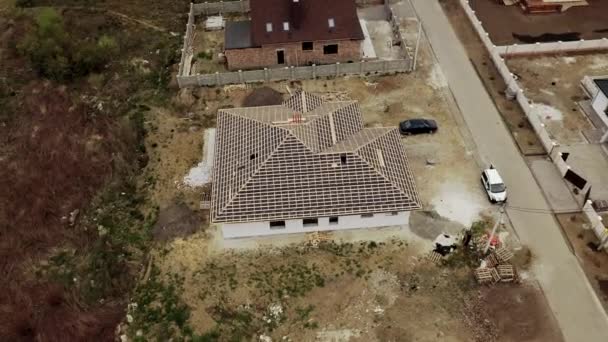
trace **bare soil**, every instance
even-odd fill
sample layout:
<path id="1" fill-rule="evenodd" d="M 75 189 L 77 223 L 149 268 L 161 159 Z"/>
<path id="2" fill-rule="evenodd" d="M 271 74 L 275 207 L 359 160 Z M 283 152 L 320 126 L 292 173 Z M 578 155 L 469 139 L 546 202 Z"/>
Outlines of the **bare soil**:
<path id="1" fill-rule="evenodd" d="M 449 19 L 459 38 L 465 47 L 468 55 L 480 78 L 502 117 L 509 129 L 522 154 L 527 155 L 538 155 L 546 153 L 540 141 L 533 130 L 525 115 L 516 102 L 505 99 L 505 93 L 506 85 L 497 70 L 494 66 L 488 54 L 457 0 L 447 0 L 441 2 L 442 7 Z M 491 3 L 491 1 L 482 1 L 484 2 Z"/>
<path id="2" fill-rule="evenodd" d="M 583 214 L 561 214 L 556 216 L 570 244 L 578 258 L 589 280 L 589 282 L 596 293 L 605 310 L 608 310 L 608 288 L 606 285 L 608 282 L 608 253 L 605 251 L 597 251 L 598 240 L 594 233 L 588 227 L 588 222 Z"/>
<path id="3" fill-rule="evenodd" d="M 472 8 L 485 29 L 490 35 L 491 40 L 497 45 L 508 45 L 516 43 L 524 43 L 521 38 L 517 39 L 514 35 L 529 36 L 538 36 L 540 40 L 543 34 L 551 34 L 558 35 L 573 32 L 577 39 L 600 39 L 608 36 L 608 24 L 605 19 L 608 12 L 608 2 L 601 0 L 587 0 L 590 6 L 583 6 L 573 7 L 562 13 L 531 15 L 524 13 L 519 6 L 504 6 L 502 2 L 481 0 L 470 2 Z M 565 40 L 555 35 L 551 41 Z"/>
<path id="4" fill-rule="evenodd" d="M 284 100 L 284 95 L 281 93 L 271 88 L 265 87 L 257 88 L 251 91 L 243 101 L 242 107 L 253 107 L 275 105 L 280 105 Z"/>
<path id="5" fill-rule="evenodd" d="M 178 237 L 188 236 L 198 231 L 202 223 L 202 219 L 186 205 L 182 203 L 176 203 L 166 208 L 161 208 L 159 212 L 157 220 L 153 228 L 152 234 L 156 240 L 166 241 Z"/>
<path id="6" fill-rule="evenodd" d="M 559 142 L 563 144 L 582 143 L 588 142 L 582 133 L 595 128 L 576 102 L 586 99 L 587 95 L 583 90 L 580 83 L 584 76 L 594 76 L 608 74 L 608 57 L 604 54 L 594 54 L 574 55 L 570 54 L 567 56 L 557 55 L 520 58 L 511 58 L 506 61 L 510 70 L 519 77 L 518 81 L 525 90 L 526 96 L 534 102 L 549 105 L 561 113 L 561 119 L 557 120 L 541 117 L 551 134 Z"/>

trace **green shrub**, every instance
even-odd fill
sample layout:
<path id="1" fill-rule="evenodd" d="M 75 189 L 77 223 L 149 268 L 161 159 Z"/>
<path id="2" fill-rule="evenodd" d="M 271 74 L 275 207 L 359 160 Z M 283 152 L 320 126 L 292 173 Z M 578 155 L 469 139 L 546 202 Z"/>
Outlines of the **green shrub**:
<path id="1" fill-rule="evenodd" d="M 66 31 L 62 16 L 52 8 L 44 8 L 34 18 L 35 28 L 27 34 L 24 40 L 18 47 L 19 51 L 30 59 L 30 61 L 39 74 L 47 78 L 61 81 L 79 76 L 83 76 L 93 71 L 99 71 L 118 53 L 118 45 L 112 37 L 102 35 L 97 41 L 74 41 Z"/>

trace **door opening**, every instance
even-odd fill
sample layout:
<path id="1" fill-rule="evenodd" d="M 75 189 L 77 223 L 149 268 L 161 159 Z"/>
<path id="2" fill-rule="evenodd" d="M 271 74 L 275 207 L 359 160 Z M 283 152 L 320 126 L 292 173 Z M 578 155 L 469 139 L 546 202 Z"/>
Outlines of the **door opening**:
<path id="1" fill-rule="evenodd" d="M 277 50 L 277 64 L 283 64 L 285 63 L 284 50 Z"/>

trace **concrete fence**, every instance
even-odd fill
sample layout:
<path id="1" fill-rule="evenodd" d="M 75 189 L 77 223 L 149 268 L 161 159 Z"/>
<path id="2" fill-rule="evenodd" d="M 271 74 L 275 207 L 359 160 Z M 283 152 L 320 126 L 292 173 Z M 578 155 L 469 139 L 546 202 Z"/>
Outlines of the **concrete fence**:
<path id="1" fill-rule="evenodd" d="M 193 4 L 194 12 L 195 15 L 211 15 L 223 13 L 247 13 L 250 9 L 250 5 L 248 0 L 244 0 L 240 1 L 232 1 L 206 2 Z"/>
<path id="2" fill-rule="evenodd" d="M 507 86 L 506 95 L 514 97 L 521 108 L 562 177 L 565 177 L 570 169 L 569 165 L 563 160 L 561 147 L 551 136 L 545 126 L 541 121 L 533 103 L 525 95 L 523 90 L 519 85 L 514 75 L 508 68 L 502 55 L 550 53 L 565 51 L 572 51 L 595 50 L 599 47 L 604 47 L 606 43 L 605 39 L 591 41 L 544 43 L 537 44 L 515 45 L 508 47 L 498 47 L 493 44 L 485 30 L 466 0 L 460 0 L 461 5 L 477 33 L 491 57 L 493 63 Z M 590 203 L 578 203 L 583 206 L 583 211 L 590 221 L 597 236 L 602 242 L 607 230 L 601 220 L 596 220 L 599 216 Z M 583 193 L 591 186 L 587 183 Z"/>
<path id="3" fill-rule="evenodd" d="M 186 32 L 184 36 L 184 40 L 178 73 L 178 77 L 182 76 L 186 76 L 190 74 L 190 69 L 194 55 L 193 45 L 195 24 L 194 26 L 194 4 L 191 3 L 189 12 L 187 25 Z"/>
<path id="4" fill-rule="evenodd" d="M 387 15 L 387 19 L 391 25 L 392 32 L 395 39 L 399 42 L 400 50 L 400 55 L 408 59 L 412 58 L 407 50 L 407 45 L 406 41 L 403 37 L 403 34 L 401 29 L 400 20 L 393 13 L 389 3 L 385 1 L 384 5 L 385 11 Z"/>
<path id="5" fill-rule="evenodd" d="M 406 59 L 399 59 L 397 60 L 383 60 L 349 63 L 337 63 L 335 64 L 277 68 L 267 68 L 259 70 L 255 70 L 207 74 L 202 74 L 186 76 L 178 76 L 177 80 L 180 88 L 202 86 L 218 86 L 232 84 L 250 83 L 289 80 L 300 80 L 313 79 L 321 77 L 338 77 L 352 75 L 379 75 L 397 73 L 409 71 L 410 67 L 410 62 Z"/>
<path id="6" fill-rule="evenodd" d="M 584 52 L 591 51 L 608 50 L 608 38 L 602 38 L 602 39 L 561 42 L 562 41 L 555 42 L 528 44 L 516 44 L 505 46 L 497 46 L 496 49 L 501 56 L 509 56 L 528 55 L 545 54 L 569 52 Z"/>
<path id="7" fill-rule="evenodd" d="M 589 222 L 591 226 L 591 228 L 599 239 L 603 249 L 608 250 L 608 230 L 605 226 L 602 220 L 602 217 L 597 214 L 592 205 L 589 199 L 584 205 L 582 210 L 584 214 Z"/>
<path id="8" fill-rule="evenodd" d="M 194 4 L 194 15 L 213 15 L 223 13 L 246 13 L 250 11 L 250 4 L 249 0 L 241 0 L 237 1 L 228 1 L 210 2 L 206 2 L 198 3 Z M 356 4 L 361 6 L 374 5 L 379 5 L 383 4 L 384 0 L 356 0 Z"/>

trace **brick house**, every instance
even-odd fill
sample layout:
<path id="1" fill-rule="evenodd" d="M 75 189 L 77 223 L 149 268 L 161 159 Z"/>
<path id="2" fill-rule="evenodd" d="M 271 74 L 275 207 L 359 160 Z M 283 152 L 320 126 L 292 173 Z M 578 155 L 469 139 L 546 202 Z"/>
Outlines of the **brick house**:
<path id="1" fill-rule="evenodd" d="M 358 17 L 354 0 L 250 0 L 250 20 L 226 22 L 225 39 L 225 54 L 229 70 L 240 70 L 282 66 L 296 66 L 342 62 L 357 61 L 361 59 L 361 45 L 365 37 Z"/>

